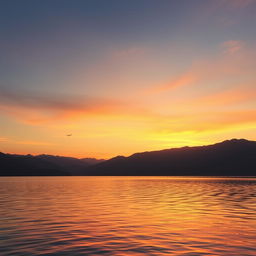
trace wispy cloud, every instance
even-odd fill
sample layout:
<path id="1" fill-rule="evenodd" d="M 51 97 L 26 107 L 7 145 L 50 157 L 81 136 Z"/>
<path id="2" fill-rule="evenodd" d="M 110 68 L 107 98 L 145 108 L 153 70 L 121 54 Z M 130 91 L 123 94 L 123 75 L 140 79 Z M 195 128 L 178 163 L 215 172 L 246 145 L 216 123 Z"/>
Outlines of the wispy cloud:
<path id="1" fill-rule="evenodd" d="M 220 112 L 214 111 L 206 113 L 201 112 L 197 114 L 193 113 L 180 115 L 175 118 L 174 115 L 171 120 L 167 117 L 162 120 L 161 124 L 155 128 L 155 132 L 160 135 L 163 134 L 168 134 L 189 132 L 198 133 L 207 133 L 218 132 L 227 130 L 232 129 L 236 127 L 243 129 L 248 125 L 252 125 L 256 126 L 256 110 L 252 109 L 248 110 L 242 110 L 234 111 L 236 110 L 228 111 L 224 111 Z"/>
<path id="2" fill-rule="evenodd" d="M 196 82 L 198 78 L 198 74 L 196 72 L 190 71 L 189 72 L 185 72 L 185 73 L 179 76 L 174 78 L 169 82 L 166 83 L 166 84 L 154 86 L 153 88 L 149 88 L 146 92 L 146 94 L 152 94 L 159 93 L 174 89 L 185 86 L 190 85 Z"/>
<path id="3" fill-rule="evenodd" d="M 222 45 L 222 46 L 224 53 L 231 55 L 232 55 L 240 51 L 241 49 L 242 51 L 243 45 L 244 43 L 242 41 L 236 40 L 231 40 L 224 42 Z"/>
<path id="4" fill-rule="evenodd" d="M 254 0 L 214 0 L 210 1 L 201 1 L 201 5 L 199 7 L 200 11 L 200 15 L 198 15 L 194 18 L 194 22 L 197 22 L 198 25 L 204 23 L 202 22 L 206 22 L 211 21 L 211 23 L 216 24 L 220 26 L 220 29 L 223 29 L 223 27 L 229 27 L 242 22 L 241 18 L 237 14 L 245 11 L 250 7 L 252 7 L 252 5 L 256 5 L 256 1 Z"/>
<path id="5" fill-rule="evenodd" d="M 177 89 L 182 87 L 195 86 L 206 84 L 210 82 L 222 80 L 222 81 L 233 76 L 240 76 L 248 72 L 247 67 L 251 67 L 253 62 L 255 62 L 254 58 L 254 54 L 249 50 L 245 48 L 245 42 L 238 40 L 229 40 L 220 44 L 220 48 L 214 56 L 199 60 L 195 61 L 188 70 L 184 71 L 184 73 L 170 79 L 170 81 L 159 85 L 155 85 L 145 90 L 145 94 L 152 94 L 152 95 L 160 93 Z"/>
<path id="6" fill-rule="evenodd" d="M 223 109 L 232 107 L 237 106 L 240 104 L 245 104 L 256 101 L 256 89 L 251 85 L 241 84 L 243 85 L 237 86 L 233 86 L 227 89 L 226 89 L 213 93 L 199 97 L 194 98 L 190 100 L 185 101 L 183 100 L 177 103 L 176 103 L 188 108 L 189 107 L 191 111 L 205 110 L 209 111 L 209 108 L 218 109 L 218 108 L 222 108 Z"/>
<path id="7" fill-rule="evenodd" d="M 78 118 L 84 118 L 94 116 L 101 116 L 105 115 L 109 116 L 114 115 L 125 115 L 145 113 L 147 111 L 138 105 L 135 106 L 132 102 L 126 102 L 121 100 L 97 98 L 84 96 L 57 94 L 46 94 L 23 91 L 13 91 L 1 88 L 0 93 L 0 111 L 16 117 L 16 118 L 32 124 L 42 123 L 52 121 L 66 120 L 69 121 Z"/>
<path id="8" fill-rule="evenodd" d="M 97 108 L 101 106 L 109 105 L 114 102 L 101 99 L 97 99 L 88 97 L 75 96 L 60 94 L 56 95 L 52 94 L 47 94 L 37 93 L 29 91 L 15 91 L 2 88 L 0 92 L 1 105 L 16 105 L 23 108 L 31 108 L 40 110 L 41 109 L 46 110 L 57 111 L 80 110 L 84 110 L 84 111 L 93 109 Z"/>
<path id="9" fill-rule="evenodd" d="M 0 142 L 4 142 L 8 141 L 8 138 L 6 137 L 0 137 Z"/>

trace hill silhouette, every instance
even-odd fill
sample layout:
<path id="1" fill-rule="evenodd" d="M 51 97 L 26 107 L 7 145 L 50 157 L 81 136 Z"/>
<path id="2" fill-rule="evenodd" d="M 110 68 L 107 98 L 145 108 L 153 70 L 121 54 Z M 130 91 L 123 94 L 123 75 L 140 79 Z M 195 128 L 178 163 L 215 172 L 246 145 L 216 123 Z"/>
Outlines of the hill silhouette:
<path id="1" fill-rule="evenodd" d="M 128 157 L 119 156 L 93 166 L 87 168 L 87 173 L 98 175 L 112 175 L 151 176 L 184 176 L 256 176 L 256 142 L 243 139 L 232 139 L 215 144 L 206 146 L 188 147 L 176 148 L 157 151 L 138 153 L 132 155 Z"/>
<path id="2" fill-rule="evenodd" d="M 17 155 L 0 153 L 0 176 L 47 176 L 70 175 L 87 175 L 140 176 L 235 176 L 256 176 L 256 142 L 243 139 L 233 139 L 206 146 L 174 148 L 165 150 L 136 153 L 128 157 L 118 156 L 106 161 L 88 158 L 80 159 L 70 157 L 66 157 L 47 155 L 40 155 L 36 156 L 28 155 Z"/>
<path id="3" fill-rule="evenodd" d="M 99 160 L 91 158 L 77 159 L 78 158 L 67 157 L 48 155 L 40 155 L 36 156 L 28 155 L 23 155 L 5 154 L 0 152 L 0 176 L 53 176 L 80 175 L 84 174 L 85 168 L 93 164 L 99 163 L 104 160 Z"/>

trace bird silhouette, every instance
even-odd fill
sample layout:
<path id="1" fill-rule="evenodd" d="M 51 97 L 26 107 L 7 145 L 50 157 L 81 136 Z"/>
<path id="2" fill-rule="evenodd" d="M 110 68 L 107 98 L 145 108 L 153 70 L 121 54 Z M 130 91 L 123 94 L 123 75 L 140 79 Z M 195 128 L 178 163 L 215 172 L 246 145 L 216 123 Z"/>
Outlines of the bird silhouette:
<path id="1" fill-rule="evenodd" d="M 65 135 L 69 137 L 73 135 L 71 134 L 67 134 L 68 135 Z"/>

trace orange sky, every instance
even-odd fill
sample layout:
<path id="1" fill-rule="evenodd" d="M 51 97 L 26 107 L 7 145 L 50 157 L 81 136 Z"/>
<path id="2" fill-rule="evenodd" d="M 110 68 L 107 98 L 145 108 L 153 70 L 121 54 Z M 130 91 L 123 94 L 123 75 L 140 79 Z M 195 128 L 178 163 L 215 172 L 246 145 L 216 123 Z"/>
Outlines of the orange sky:
<path id="1" fill-rule="evenodd" d="M 173 9 L 182 10 L 182 17 L 176 16 L 172 31 L 159 29 L 164 25 L 168 29 L 169 15 L 173 10 L 166 2 L 166 10 L 161 9 L 159 20 L 154 22 L 154 8 L 161 8 L 150 4 L 146 7 L 152 16 L 139 17 L 139 13 L 135 13 L 135 24 L 130 24 L 130 16 L 120 9 L 126 20 L 120 25 L 115 23 L 122 17 L 115 17 L 112 24 L 106 24 L 109 35 L 102 31 L 99 24 L 92 25 L 92 41 L 87 44 L 83 41 L 89 34 L 78 23 L 78 17 L 70 15 L 69 20 L 53 29 L 57 33 L 56 38 L 58 44 L 54 46 L 53 35 L 47 30 L 47 35 L 38 35 L 48 41 L 43 44 L 37 43 L 24 36 L 28 31 L 33 32 L 41 23 L 31 24 L 33 17 L 28 16 L 28 25 L 22 16 L 18 17 L 24 25 L 20 34 L 7 24 L 5 29 L 16 36 L 16 41 L 11 37 L 6 39 L 11 50 L 3 55 L 9 70 L 3 73 L 0 89 L 0 151 L 8 153 L 29 154 L 49 154 L 80 157 L 110 158 L 119 155 L 129 155 L 135 152 L 163 149 L 173 147 L 200 145 L 209 144 L 232 138 L 243 138 L 256 140 L 256 79 L 255 75 L 256 59 L 255 38 L 250 31 L 255 28 L 256 18 L 250 12 L 255 9 L 255 1 L 199 1 L 189 9 L 176 3 Z M 79 36 L 67 43 L 62 39 L 76 30 L 68 30 L 73 21 Z M 118 15 L 106 10 L 102 15 L 108 18 Z M 65 48 L 68 52 L 65 58 L 58 46 Z M 12 49 L 17 42 L 21 48 Z M 199 10 L 204 10 L 205 14 L 198 15 Z M 53 17 L 49 26 L 56 23 Z M 60 15 L 65 16 L 66 9 Z M 118 30 L 122 37 L 118 37 Z"/>

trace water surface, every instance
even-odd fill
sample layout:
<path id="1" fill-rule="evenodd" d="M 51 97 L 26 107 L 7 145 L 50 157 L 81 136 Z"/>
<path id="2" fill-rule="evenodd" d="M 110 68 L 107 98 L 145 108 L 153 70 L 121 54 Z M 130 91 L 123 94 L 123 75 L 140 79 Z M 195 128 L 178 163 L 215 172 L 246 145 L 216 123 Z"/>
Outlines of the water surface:
<path id="1" fill-rule="evenodd" d="M 184 255 L 190 256 L 207 255 L 256 255 L 256 178 L 245 179 L 237 178 L 182 178 L 160 177 L 2 177 L 0 181 L 0 255 L 23 256 L 50 255 L 64 256 L 89 255 Z"/>

